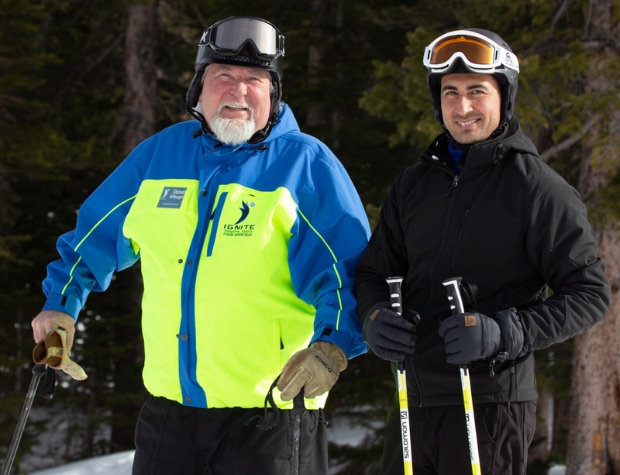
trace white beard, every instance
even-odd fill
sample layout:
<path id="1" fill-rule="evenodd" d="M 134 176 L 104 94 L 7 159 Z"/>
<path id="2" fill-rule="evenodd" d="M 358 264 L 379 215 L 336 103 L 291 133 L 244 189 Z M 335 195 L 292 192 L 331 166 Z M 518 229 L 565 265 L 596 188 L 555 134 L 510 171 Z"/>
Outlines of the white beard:
<path id="1" fill-rule="evenodd" d="M 235 146 L 247 141 L 255 134 L 255 127 L 254 110 L 245 104 L 223 103 L 219 106 L 217 114 L 212 117 L 209 124 L 211 129 L 220 142 L 227 145 Z M 249 120 L 242 120 L 228 119 L 221 116 L 220 112 L 224 106 L 235 107 L 246 107 L 251 113 Z"/>

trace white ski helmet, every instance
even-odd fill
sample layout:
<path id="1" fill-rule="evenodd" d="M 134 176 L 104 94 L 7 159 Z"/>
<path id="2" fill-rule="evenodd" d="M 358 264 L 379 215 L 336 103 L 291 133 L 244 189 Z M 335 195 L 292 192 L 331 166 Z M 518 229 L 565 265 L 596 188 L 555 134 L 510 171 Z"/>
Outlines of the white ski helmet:
<path id="1" fill-rule="evenodd" d="M 428 83 L 433 103 L 436 120 L 443 125 L 440 94 L 442 76 L 449 74 L 464 73 L 491 74 L 499 83 L 502 97 L 501 108 L 501 125 L 507 122 L 513 117 L 515 100 L 518 86 L 519 62 L 509 45 L 496 33 L 484 29 L 472 28 L 454 31 L 444 34 L 435 39 L 425 50 L 423 60 L 424 65 L 428 68 Z"/>

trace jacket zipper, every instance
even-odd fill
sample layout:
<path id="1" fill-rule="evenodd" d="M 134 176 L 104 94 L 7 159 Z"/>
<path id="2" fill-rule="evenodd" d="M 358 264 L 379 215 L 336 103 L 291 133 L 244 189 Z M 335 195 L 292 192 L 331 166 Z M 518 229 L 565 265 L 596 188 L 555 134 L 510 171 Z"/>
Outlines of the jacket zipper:
<path id="1" fill-rule="evenodd" d="M 459 247 L 460 247 L 460 242 L 462 238 L 464 225 L 469 213 L 469 208 L 468 208 L 461 219 L 458 227 L 457 238 L 456 244 L 454 249 L 453 254 L 451 265 L 451 269 L 454 269 Z"/>
<path id="2" fill-rule="evenodd" d="M 200 259 L 207 239 L 209 222 L 213 217 L 214 213 L 203 221 L 199 218 L 192 242 L 194 246 L 192 252 L 188 253 L 186 265 L 189 269 L 185 269 L 181 284 L 182 304 L 182 312 L 180 328 L 180 334 L 186 334 L 186 344 L 193 345 L 193 348 L 184 348 L 183 351 L 187 352 L 187 361 L 184 362 L 186 375 L 189 380 L 182 384 L 182 394 L 184 403 L 190 402 L 208 407 L 208 398 L 204 389 L 197 382 L 197 360 L 193 360 L 196 354 L 194 321 L 195 317 L 195 310 L 194 306 L 196 277 Z M 220 170 L 218 170 L 203 184 L 203 189 L 208 190 L 211 185 L 215 183 L 215 189 L 218 190 Z M 204 211 L 209 212 L 213 206 L 212 198 L 208 195 L 208 202 Z M 201 212 L 200 201 L 197 209 Z M 202 197 L 207 197 L 207 191 Z M 185 377 L 180 375 L 181 379 Z"/>
<path id="3" fill-rule="evenodd" d="M 216 240 L 219 223 L 222 212 L 228 193 L 229 192 L 223 192 L 220 196 L 217 203 L 216 208 L 212 214 L 210 218 L 212 222 L 210 233 L 208 237 L 208 242 L 206 254 L 206 257 L 211 257 L 213 252 L 214 245 Z"/>
<path id="4" fill-rule="evenodd" d="M 419 395 L 418 407 L 423 407 L 423 402 L 424 394 L 422 390 L 422 387 L 417 376 L 417 374 L 412 363 L 409 366 L 408 371 L 410 370 L 412 378 L 411 378 L 414 382 L 416 386 L 418 395 Z M 409 377 L 406 378 L 409 380 Z"/>

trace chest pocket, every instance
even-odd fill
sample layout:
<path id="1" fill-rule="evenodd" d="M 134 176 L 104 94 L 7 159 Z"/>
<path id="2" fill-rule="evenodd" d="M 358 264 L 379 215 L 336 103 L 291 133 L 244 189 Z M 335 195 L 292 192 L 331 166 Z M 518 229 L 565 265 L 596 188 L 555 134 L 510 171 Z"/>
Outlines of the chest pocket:
<path id="1" fill-rule="evenodd" d="M 262 261 L 272 263 L 273 259 L 282 260 L 282 254 L 286 255 L 292 228 L 297 218 L 296 205 L 287 189 L 281 188 L 269 192 L 257 191 L 235 184 L 220 187 L 213 218 L 209 244 L 207 248 L 207 256 L 218 255 L 233 256 L 236 262 Z"/>
<path id="2" fill-rule="evenodd" d="M 179 259 L 185 259 L 198 222 L 197 199 L 198 182 L 194 180 L 145 180 L 142 184 L 134 202 L 126 218 L 123 228 L 123 234 L 133 242 L 134 250 L 140 251 L 142 261 L 148 260 L 150 256 L 154 256 L 165 261 L 169 259 L 175 262 Z"/>

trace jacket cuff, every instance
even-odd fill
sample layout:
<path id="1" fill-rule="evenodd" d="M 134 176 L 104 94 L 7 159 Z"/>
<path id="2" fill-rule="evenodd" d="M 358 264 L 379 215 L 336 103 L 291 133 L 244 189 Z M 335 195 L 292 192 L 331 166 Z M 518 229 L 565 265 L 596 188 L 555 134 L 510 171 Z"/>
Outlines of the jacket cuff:
<path id="1" fill-rule="evenodd" d="M 497 312 L 494 319 L 497 323 L 500 329 L 501 335 L 502 345 L 500 349 L 500 353 L 504 353 L 507 360 L 513 360 L 520 356 L 523 349 L 524 339 L 524 335 L 522 325 L 516 309 L 513 308 Z"/>
<path id="2" fill-rule="evenodd" d="M 383 308 L 391 308 L 391 303 L 387 301 L 379 302 L 372 306 L 365 314 L 363 318 L 362 325 L 362 333 L 365 340 L 366 340 L 366 334 L 367 328 L 369 324 L 371 315 L 377 310 Z"/>
<path id="3" fill-rule="evenodd" d="M 331 343 L 336 345 L 344 352 L 348 359 L 351 358 L 351 354 L 354 352 L 355 343 L 349 334 L 333 329 L 325 329 L 322 334 L 312 339 L 309 346 L 313 343 L 317 341 L 322 341 Z"/>
<path id="4" fill-rule="evenodd" d="M 79 299 L 65 295 L 53 293 L 47 296 L 47 299 L 42 309 L 43 310 L 51 310 L 63 312 L 73 317 L 77 322 L 78 315 L 82 307 L 82 305 Z"/>

